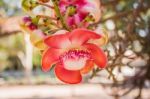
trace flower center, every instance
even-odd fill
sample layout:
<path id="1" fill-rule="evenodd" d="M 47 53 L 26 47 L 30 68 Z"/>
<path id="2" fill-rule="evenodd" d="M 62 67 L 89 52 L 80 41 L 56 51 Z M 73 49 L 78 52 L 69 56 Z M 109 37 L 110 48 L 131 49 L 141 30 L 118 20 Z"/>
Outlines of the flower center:
<path id="1" fill-rule="evenodd" d="M 91 59 L 91 56 L 89 52 L 84 50 L 72 50 L 68 51 L 68 52 L 61 56 L 60 57 L 60 61 L 63 65 L 65 69 L 70 70 L 79 70 L 83 68 L 86 64 L 86 61 L 89 59 Z"/>

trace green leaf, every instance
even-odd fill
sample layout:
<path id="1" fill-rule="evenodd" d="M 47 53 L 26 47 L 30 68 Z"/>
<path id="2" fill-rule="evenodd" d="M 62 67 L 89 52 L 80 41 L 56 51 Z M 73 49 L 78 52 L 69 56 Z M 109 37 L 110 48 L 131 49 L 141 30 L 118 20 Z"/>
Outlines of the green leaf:
<path id="1" fill-rule="evenodd" d="M 30 11 L 34 9 L 34 8 L 38 6 L 38 2 L 37 4 L 36 0 L 22 0 L 22 8 L 26 11 Z"/>
<path id="2" fill-rule="evenodd" d="M 4 1 L 2 1 L 4 0 L 0 1 L 0 6 L 1 8 L 4 4 L 5 5 Z"/>
<path id="3" fill-rule="evenodd" d="M 32 18 L 32 23 L 37 24 L 38 24 L 38 23 L 40 19 L 40 18 L 35 16 L 35 17 Z"/>

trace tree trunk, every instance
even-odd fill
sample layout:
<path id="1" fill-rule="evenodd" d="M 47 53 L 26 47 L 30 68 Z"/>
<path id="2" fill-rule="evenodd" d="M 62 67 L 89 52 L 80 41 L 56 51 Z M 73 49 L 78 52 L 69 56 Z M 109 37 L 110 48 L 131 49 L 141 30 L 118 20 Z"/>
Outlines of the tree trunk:
<path id="1" fill-rule="evenodd" d="M 32 45 L 30 41 L 30 38 L 29 34 L 25 33 L 24 37 L 25 41 L 26 50 L 25 51 L 25 64 L 24 69 L 25 67 L 25 72 L 27 79 L 29 83 L 32 83 L 31 78 L 32 74 L 33 62 L 32 64 L 33 53 L 33 49 Z"/>

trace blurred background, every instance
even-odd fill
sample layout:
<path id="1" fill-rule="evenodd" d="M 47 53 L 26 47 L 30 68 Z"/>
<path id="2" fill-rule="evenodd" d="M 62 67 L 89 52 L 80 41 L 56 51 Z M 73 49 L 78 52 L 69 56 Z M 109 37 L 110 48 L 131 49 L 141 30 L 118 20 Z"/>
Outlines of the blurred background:
<path id="1" fill-rule="evenodd" d="M 57 79 L 54 75 L 53 71 L 46 73 L 42 72 L 40 63 L 41 59 L 41 52 L 39 51 L 30 44 L 29 35 L 22 33 L 19 25 L 19 21 L 22 17 L 26 15 L 21 8 L 21 0 L 0 0 L 0 99 L 93 99 L 150 99 L 150 34 L 150 0 L 101 0 L 101 8 L 103 13 L 101 19 L 98 23 L 92 24 L 98 27 L 103 27 L 108 31 L 109 35 L 109 43 L 103 48 L 107 54 L 109 59 L 108 66 L 105 70 L 101 70 L 96 68 L 88 74 L 84 76 L 83 83 L 75 85 L 68 85 L 63 83 Z M 37 8 L 37 11 L 41 10 L 41 8 Z"/>

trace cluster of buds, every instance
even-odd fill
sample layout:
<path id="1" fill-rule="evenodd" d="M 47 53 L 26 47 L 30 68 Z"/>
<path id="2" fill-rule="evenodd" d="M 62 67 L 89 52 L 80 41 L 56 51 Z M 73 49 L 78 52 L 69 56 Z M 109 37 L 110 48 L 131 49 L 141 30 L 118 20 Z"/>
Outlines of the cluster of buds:
<path id="1" fill-rule="evenodd" d="M 95 27 L 92 27 L 91 23 L 92 24 L 99 21 L 101 16 L 101 9 L 100 0 L 22 0 L 22 7 L 24 11 L 26 11 L 29 16 L 28 17 L 24 17 L 21 23 L 21 26 L 23 30 L 28 32 L 29 33 L 34 36 L 31 36 L 31 41 L 35 43 L 32 44 L 35 45 L 37 48 L 37 45 L 42 43 L 38 43 L 39 41 L 42 42 L 41 40 L 45 38 L 45 36 L 48 36 L 54 34 L 59 30 L 63 30 L 70 31 L 74 29 L 81 28 L 91 29 L 95 29 Z M 50 13 L 49 15 L 45 15 L 45 12 L 41 14 L 35 14 L 34 11 L 38 6 L 42 6 L 46 7 L 46 12 Z M 36 37 L 36 41 L 34 35 L 39 35 Z M 42 46 L 44 45 L 43 43 Z"/>
<path id="2" fill-rule="evenodd" d="M 62 28 L 68 30 L 70 30 L 78 28 L 88 28 L 90 25 L 91 24 L 98 21 L 100 18 L 101 14 L 100 5 L 100 1 L 98 0 L 92 0 L 94 1 L 88 0 L 23 0 L 22 2 L 22 6 L 24 10 L 28 12 L 29 16 L 30 14 L 32 19 L 33 17 L 35 21 L 35 17 L 37 21 L 39 21 L 41 18 L 43 19 L 51 21 L 51 23 L 47 25 L 53 25 L 53 28 L 49 28 L 49 30 L 51 30 L 55 27 L 56 28 Z M 48 8 L 49 8 L 47 12 L 49 11 L 51 14 L 47 16 L 45 15 L 38 15 L 31 12 L 38 6 L 40 6 L 40 5 L 44 6 Z M 38 25 L 39 25 L 39 22 L 38 22 L 35 24 Z M 45 24 L 45 22 L 42 23 Z"/>
<path id="3" fill-rule="evenodd" d="M 95 63 L 99 67 L 97 68 L 102 68 L 106 67 L 107 62 L 107 58 L 105 54 L 99 47 L 107 43 L 107 39 L 108 37 L 106 32 L 104 30 L 104 35 L 98 34 L 103 32 L 103 30 L 101 30 L 97 34 L 95 28 L 92 24 L 93 24 L 99 21 L 101 16 L 101 9 L 100 0 L 22 0 L 22 5 L 23 9 L 27 12 L 29 16 L 23 18 L 21 22 L 21 27 L 24 31 L 29 33 L 32 44 L 38 48 L 43 51 L 42 60 L 42 70 L 44 71 L 48 71 L 54 63 L 56 66 L 55 71 L 56 75 L 61 81 L 72 84 L 81 82 L 82 79 L 81 74 L 87 73 L 93 68 Z M 36 14 L 34 11 L 38 6 L 42 6 L 46 7 L 46 12 Z"/>

